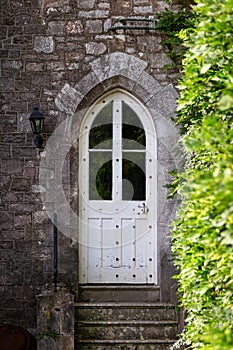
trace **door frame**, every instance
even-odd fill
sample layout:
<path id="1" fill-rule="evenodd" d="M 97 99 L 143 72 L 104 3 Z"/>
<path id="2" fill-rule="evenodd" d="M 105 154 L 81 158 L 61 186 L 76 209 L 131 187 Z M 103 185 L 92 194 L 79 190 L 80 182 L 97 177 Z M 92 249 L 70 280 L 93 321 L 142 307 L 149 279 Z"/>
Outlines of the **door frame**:
<path id="1" fill-rule="evenodd" d="M 140 110 L 143 111 L 143 115 L 144 119 L 139 118 L 143 125 L 146 135 L 150 134 L 150 140 L 152 139 L 154 144 L 150 145 L 146 144 L 146 153 L 149 153 L 152 148 L 152 157 L 154 158 L 153 177 L 151 180 L 154 191 L 154 199 L 153 204 L 150 209 L 154 211 L 153 217 L 155 222 L 153 227 L 154 239 L 154 284 L 158 284 L 158 266 L 157 221 L 157 200 L 158 196 L 157 183 L 157 141 L 156 132 L 153 120 L 147 108 L 133 95 L 125 90 L 117 88 L 104 94 L 94 102 L 85 114 L 80 127 L 79 138 L 79 220 L 79 230 L 81 239 L 79 239 L 79 246 L 83 245 L 83 247 L 79 249 L 79 266 L 85 265 L 83 257 L 87 255 L 87 243 L 82 234 L 84 223 L 83 224 L 82 204 L 85 199 L 83 194 L 86 196 L 89 190 L 88 186 L 90 181 L 83 181 L 83 161 L 85 157 L 85 151 L 88 152 L 88 145 L 84 145 L 83 139 L 88 140 L 88 137 L 91 126 L 99 111 L 103 108 L 100 102 L 106 99 L 111 99 L 112 95 L 119 93 L 138 105 L 140 106 Z M 85 284 L 84 280 L 86 280 L 79 277 L 81 284 Z M 138 115 L 137 110 L 130 106 L 136 113 Z M 93 115 L 93 109 L 97 110 Z M 82 268 L 80 268 L 79 274 L 81 274 Z M 85 165 L 85 169 L 89 167 Z M 146 191 L 148 191 L 148 187 L 147 185 Z M 87 269 L 86 265 L 85 269 Z"/>

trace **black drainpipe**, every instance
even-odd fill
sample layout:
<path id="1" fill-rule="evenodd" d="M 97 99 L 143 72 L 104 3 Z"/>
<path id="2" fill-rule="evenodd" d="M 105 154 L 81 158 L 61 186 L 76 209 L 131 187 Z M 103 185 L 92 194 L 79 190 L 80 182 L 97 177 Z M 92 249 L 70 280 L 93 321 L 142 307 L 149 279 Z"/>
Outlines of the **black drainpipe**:
<path id="1" fill-rule="evenodd" d="M 53 235 L 54 253 L 54 292 L 57 292 L 58 274 L 58 238 L 57 221 L 57 214 L 54 214 L 54 220 L 53 231 Z"/>

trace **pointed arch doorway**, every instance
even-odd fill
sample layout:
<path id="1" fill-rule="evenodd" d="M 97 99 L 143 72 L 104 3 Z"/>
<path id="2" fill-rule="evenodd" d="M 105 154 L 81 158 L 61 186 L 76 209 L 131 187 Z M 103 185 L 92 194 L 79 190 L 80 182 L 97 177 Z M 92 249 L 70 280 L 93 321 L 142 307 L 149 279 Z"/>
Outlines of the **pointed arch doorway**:
<path id="1" fill-rule="evenodd" d="M 80 168 L 79 172 L 80 192 L 79 215 L 80 219 L 79 258 L 79 284 L 157 284 L 157 219 L 156 214 L 157 202 L 157 172 L 156 165 L 157 155 L 155 130 L 151 116 L 141 102 L 127 92 L 120 90 L 115 90 L 96 101 L 86 114 L 80 130 Z"/>

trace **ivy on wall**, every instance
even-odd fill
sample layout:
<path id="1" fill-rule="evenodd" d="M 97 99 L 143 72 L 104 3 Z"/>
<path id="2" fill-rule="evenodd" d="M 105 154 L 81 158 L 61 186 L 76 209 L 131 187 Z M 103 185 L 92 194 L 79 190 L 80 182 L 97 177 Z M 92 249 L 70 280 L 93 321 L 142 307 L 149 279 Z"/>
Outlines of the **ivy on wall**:
<path id="1" fill-rule="evenodd" d="M 195 17 L 195 13 L 189 9 L 191 8 L 183 5 L 180 10 L 176 12 L 168 10 L 161 12 L 156 15 L 158 20 L 156 27 L 157 30 L 162 33 L 165 34 L 165 38 L 159 43 L 164 46 L 167 51 L 167 56 L 170 57 L 173 62 L 172 67 L 167 68 L 172 68 L 178 71 L 182 71 L 182 59 L 187 49 L 183 44 L 184 41 L 182 37 L 178 35 L 181 31 L 186 31 L 186 36 L 188 31 L 191 31 L 194 26 Z"/>
<path id="2" fill-rule="evenodd" d="M 205 350 L 233 350 L 233 344 L 233 124 L 233 47 L 232 43 L 233 33 L 233 0 L 197 0 L 197 4 L 194 9 L 196 16 L 196 25 L 194 30 L 181 32 L 180 37 L 185 40 L 185 45 L 188 50 L 183 61 L 183 77 L 180 83 L 180 97 L 178 111 L 178 122 L 182 128 L 182 140 L 186 157 L 186 167 L 177 177 L 178 183 L 177 189 L 182 201 L 176 220 L 173 224 L 173 251 L 176 258 L 176 264 L 179 270 L 178 278 L 182 305 L 187 311 L 186 348 Z"/>
<path id="3" fill-rule="evenodd" d="M 188 33 L 192 31 L 194 26 L 196 15 L 194 11 L 192 11 L 193 1 L 195 0 L 174 0 L 174 5 L 172 0 L 166 0 L 167 3 L 175 6 L 180 9 L 175 11 L 167 9 L 163 11 L 156 13 L 157 24 L 156 25 L 156 30 L 164 35 L 164 39 L 159 43 L 164 46 L 168 57 L 170 57 L 173 62 L 171 66 L 165 68 L 171 68 L 181 72 L 182 69 L 182 60 L 184 56 L 187 49 L 184 45 L 184 37 L 181 36 L 181 33 L 185 33 L 186 38 Z"/>

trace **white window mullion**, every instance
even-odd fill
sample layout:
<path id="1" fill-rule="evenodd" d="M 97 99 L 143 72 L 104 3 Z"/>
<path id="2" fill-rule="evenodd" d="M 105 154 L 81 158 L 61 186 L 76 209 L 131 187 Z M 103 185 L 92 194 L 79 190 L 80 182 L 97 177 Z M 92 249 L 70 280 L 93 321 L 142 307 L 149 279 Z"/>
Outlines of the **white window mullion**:
<path id="1" fill-rule="evenodd" d="M 116 200 L 121 200 L 122 196 L 122 178 L 121 180 L 122 174 L 122 154 L 121 150 L 122 146 L 121 123 L 122 117 L 122 109 L 121 104 L 122 104 L 120 100 L 116 99 L 113 103 L 113 200 L 118 201 Z"/>

